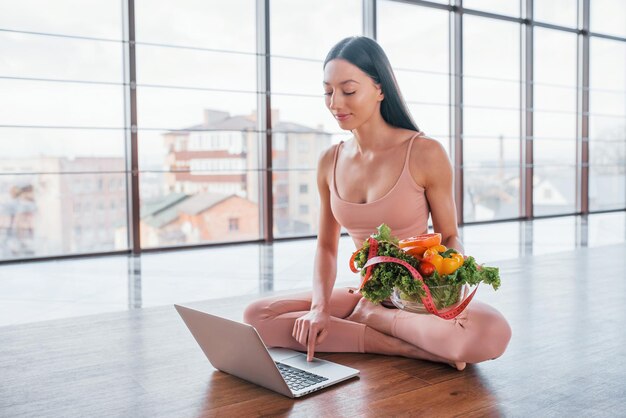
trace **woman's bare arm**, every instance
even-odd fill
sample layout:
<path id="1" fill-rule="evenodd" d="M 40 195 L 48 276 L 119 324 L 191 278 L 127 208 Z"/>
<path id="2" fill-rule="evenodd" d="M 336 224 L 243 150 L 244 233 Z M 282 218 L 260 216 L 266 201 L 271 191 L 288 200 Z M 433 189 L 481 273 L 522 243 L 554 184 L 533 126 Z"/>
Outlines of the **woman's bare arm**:
<path id="1" fill-rule="evenodd" d="M 295 321 L 292 335 L 298 342 L 307 347 L 307 360 L 312 361 L 314 354 L 315 346 L 323 341 L 327 336 L 330 323 L 330 301 L 334 284 L 336 279 L 338 243 L 340 232 L 340 227 L 332 214 L 330 207 L 330 193 L 328 185 L 328 173 L 333 160 L 334 146 L 323 153 L 319 160 L 317 178 L 321 207 L 317 247 L 314 262 L 312 302 L 310 311 Z"/>
<path id="2" fill-rule="evenodd" d="M 319 228 L 316 253 L 314 260 L 312 304 L 311 310 L 317 310 L 329 312 L 329 301 L 336 279 L 337 265 L 338 242 L 340 235 L 340 226 L 332 214 L 330 203 L 329 174 L 332 167 L 335 147 L 331 147 L 323 153 L 318 162 L 317 181 L 320 198 L 320 209 Z"/>
<path id="3" fill-rule="evenodd" d="M 454 197 L 454 182 L 452 165 L 445 150 L 438 141 L 428 139 L 421 144 L 419 156 L 420 168 L 425 174 L 425 182 L 426 196 L 430 207 L 434 230 L 442 234 L 442 242 L 446 247 L 455 249 L 463 254 L 464 248 L 459 236 L 457 221 L 456 207 Z"/>

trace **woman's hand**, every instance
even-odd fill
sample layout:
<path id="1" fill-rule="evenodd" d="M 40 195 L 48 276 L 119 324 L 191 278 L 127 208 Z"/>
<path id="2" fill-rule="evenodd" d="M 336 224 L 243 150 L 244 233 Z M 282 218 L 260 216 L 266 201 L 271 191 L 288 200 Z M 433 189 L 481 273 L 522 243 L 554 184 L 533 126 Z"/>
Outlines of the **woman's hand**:
<path id="1" fill-rule="evenodd" d="M 307 361 L 312 361 L 314 354 L 316 344 L 322 343 L 328 334 L 328 327 L 330 324 L 330 314 L 324 311 L 312 310 L 296 320 L 293 329 L 292 335 L 298 342 L 307 347 Z"/>

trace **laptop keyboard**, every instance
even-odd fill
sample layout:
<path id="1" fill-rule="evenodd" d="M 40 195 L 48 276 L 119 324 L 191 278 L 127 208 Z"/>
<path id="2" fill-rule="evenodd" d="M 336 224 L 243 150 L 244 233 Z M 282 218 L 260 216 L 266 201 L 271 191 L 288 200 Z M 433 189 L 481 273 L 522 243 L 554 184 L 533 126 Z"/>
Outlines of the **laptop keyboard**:
<path id="1" fill-rule="evenodd" d="M 290 388 L 293 390 L 300 390 L 320 382 L 328 380 L 328 378 L 311 373 L 304 370 L 292 367 L 282 363 L 276 362 L 278 369 Z"/>

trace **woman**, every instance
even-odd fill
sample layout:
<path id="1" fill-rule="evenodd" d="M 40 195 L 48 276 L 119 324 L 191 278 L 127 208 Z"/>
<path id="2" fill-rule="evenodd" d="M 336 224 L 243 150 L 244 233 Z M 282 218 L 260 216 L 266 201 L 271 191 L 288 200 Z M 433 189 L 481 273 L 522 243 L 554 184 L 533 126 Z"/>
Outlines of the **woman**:
<path id="1" fill-rule="evenodd" d="M 446 363 L 462 371 L 468 363 L 475 363 L 501 356 L 510 340 L 511 330 L 503 316 L 493 307 L 477 301 L 472 302 L 460 317 L 450 322 L 432 315 L 420 315 L 376 305 L 346 288 L 333 289 L 336 277 L 337 255 L 341 224 L 347 229 L 358 249 L 381 222 L 388 224 L 399 239 L 427 232 L 427 223 L 430 210 L 435 231 L 441 233 L 445 246 L 464 252 L 458 233 L 453 191 L 453 175 L 450 162 L 442 146 L 419 130 L 409 114 L 384 51 L 375 41 L 366 37 L 351 37 L 342 40 L 332 48 L 324 62 L 324 78 L 325 102 L 341 128 L 352 132 L 354 138 L 331 147 L 321 154 L 318 164 L 317 179 L 321 204 L 319 228 L 313 275 L 313 291 L 255 301 L 245 309 L 244 321 L 254 326 L 268 346 L 284 347 L 307 352 L 309 362 L 315 352 L 359 352 L 395 355 Z"/>

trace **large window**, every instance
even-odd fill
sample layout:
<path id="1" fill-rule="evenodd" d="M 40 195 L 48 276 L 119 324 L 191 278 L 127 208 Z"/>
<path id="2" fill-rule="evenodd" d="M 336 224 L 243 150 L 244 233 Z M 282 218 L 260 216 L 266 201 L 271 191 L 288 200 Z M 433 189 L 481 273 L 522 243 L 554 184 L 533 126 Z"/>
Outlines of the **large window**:
<path id="1" fill-rule="evenodd" d="M 372 32 L 389 57 L 403 96 L 420 130 L 441 142 L 456 163 L 463 209 L 460 218 L 465 223 L 528 217 L 532 198 L 532 216 L 626 209 L 626 3 L 620 0 L 591 0 L 588 17 L 580 0 L 533 1 L 533 21 L 525 20 L 525 0 L 464 0 L 462 9 L 453 8 L 454 1 L 336 0 L 305 1 L 271 0 L 194 1 L 134 0 L 134 20 L 129 20 L 129 2 L 57 0 L 53 6 L 34 0 L 5 2 L 0 18 L 0 261 L 136 249 L 127 231 L 139 228 L 141 249 L 147 249 L 260 239 L 268 235 L 279 238 L 317 234 L 319 211 L 316 168 L 321 151 L 353 135 L 341 129 L 325 105 L 323 93 L 323 62 L 331 47 L 345 37 Z M 273 234 L 267 234 L 262 221 L 269 210 L 273 213 Z M 272 193 L 263 188 L 266 170 L 271 170 Z M 129 181 L 138 173 L 139 189 L 133 190 Z M 134 137 L 138 142 L 138 155 L 131 154 Z M 139 226 L 128 222 L 139 214 Z M 137 209 L 129 203 L 139 198 Z M 136 84 L 130 80 L 135 67 Z"/>
<path id="2" fill-rule="evenodd" d="M 342 131 L 325 104 L 323 93 L 323 61 L 333 45 L 345 37 L 362 34 L 362 2 L 358 0 L 344 0 L 340 2 L 331 0 L 299 2 L 288 0 L 272 0 L 270 11 L 270 33 L 272 108 L 272 147 L 274 236 L 279 237 L 316 234 L 318 229 L 319 205 L 316 177 L 317 162 L 322 151 L 332 144 L 351 138 L 351 132 Z M 300 194 L 300 184 L 305 184 L 314 193 Z"/>
<path id="3" fill-rule="evenodd" d="M 576 116 L 577 80 L 577 34 L 536 27 L 534 31 L 534 105 L 533 110 L 534 136 L 533 140 L 534 150 L 533 201 L 536 216 L 570 213 L 576 212 L 577 144 Z"/>
<path id="4" fill-rule="evenodd" d="M 122 15 L 121 2 L 96 1 L 88 3 L 59 1 L 44 11 L 40 2 L 21 1 L 3 5 L 0 15 L 0 155 L 0 260 L 124 250 L 128 248 L 126 219 L 127 211 L 124 149 L 124 112 Z"/>
<path id="5" fill-rule="evenodd" d="M 468 15 L 464 17 L 463 103 L 464 217 L 465 222 L 513 218 L 520 216 L 520 81 L 520 28 L 518 24 L 475 16 Z"/>
<path id="6" fill-rule="evenodd" d="M 592 36 L 590 40 L 589 125 L 589 210 L 623 209 L 626 204 L 626 42 Z M 592 32 L 626 38 L 626 3 L 619 0 L 592 0 L 591 4 L 590 17 L 590 28 Z"/>
<path id="7" fill-rule="evenodd" d="M 590 210 L 603 210 L 625 208 L 626 202 L 626 43 L 592 37 L 590 43 L 589 139 L 589 200 Z"/>
<path id="8" fill-rule="evenodd" d="M 449 11 L 419 7 L 391 1 L 379 1 L 378 6 L 378 26 L 377 31 L 378 41 L 386 52 L 393 67 L 402 94 L 419 129 L 440 142 L 449 151 L 450 140 L 449 65 Z"/>
<path id="9" fill-rule="evenodd" d="M 259 239 L 259 155 L 258 146 L 262 133 L 257 131 L 256 32 L 255 0 L 239 0 L 219 2 L 178 1 L 175 6 L 169 1 L 136 0 L 136 39 L 138 131 L 140 166 L 141 221 L 140 226 L 142 248 L 147 248 L 239 240 Z"/>

